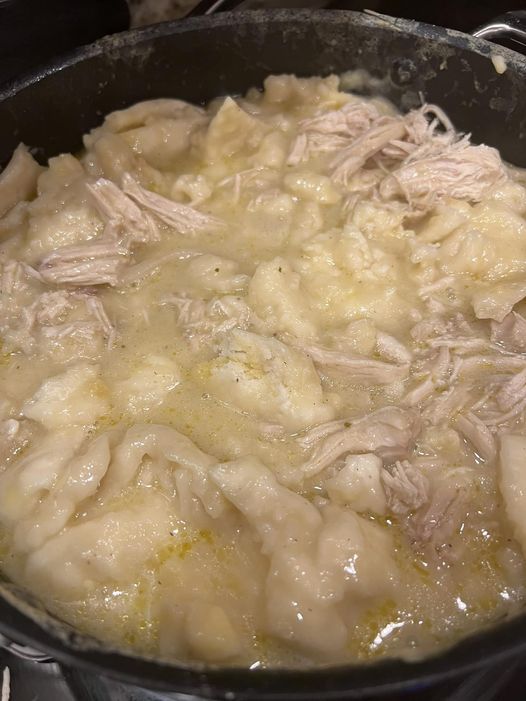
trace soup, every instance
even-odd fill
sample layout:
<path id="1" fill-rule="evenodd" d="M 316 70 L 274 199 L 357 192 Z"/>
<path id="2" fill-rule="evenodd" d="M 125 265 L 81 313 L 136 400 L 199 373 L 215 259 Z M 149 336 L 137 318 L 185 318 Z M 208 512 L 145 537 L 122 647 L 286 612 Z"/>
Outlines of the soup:
<path id="1" fill-rule="evenodd" d="M 341 91 L 338 78 L 270 76 L 263 91 L 215 100 L 204 109 L 173 99 L 151 100 L 111 114 L 85 138 L 81 155 L 61 154 L 42 169 L 22 144 L 0 178 L 1 391 L 0 560 L 3 573 L 37 597 L 52 614 L 115 647 L 170 660 L 246 666 L 305 666 L 367 660 L 380 656 L 423 657 L 475 630 L 521 609 L 525 585 L 526 321 L 521 312 L 526 291 L 526 193 L 523 173 L 503 164 L 497 151 L 457 133 L 439 106 L 427 105 L 402 116 L 382 99 L 366 99 Z"/>

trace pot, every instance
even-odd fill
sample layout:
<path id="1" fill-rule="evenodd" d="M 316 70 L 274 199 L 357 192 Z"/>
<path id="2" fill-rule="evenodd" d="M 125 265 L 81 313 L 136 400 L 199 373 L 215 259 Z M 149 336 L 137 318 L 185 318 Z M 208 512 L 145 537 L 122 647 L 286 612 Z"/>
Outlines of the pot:
<path id="1" fill-rule="evenodd" d="M 365 69 L 355 88 L 364 94 L 382 94 L 404 111 L 420 105 L 422 97 L 443 107 L 459 130 L 472 132 L 473 140 L 497 147 L 506 161 L 526 167 L 526 57 L 476 37 L 412 21 L 346 11 L 279 11 L 229 13 L 186 19 L 110 36 L 61 58 L 0 90 L 0 163 L 6 163 L 20 140 L 33 148 L 41 161 L 59 153 L 81 148 L 81 135 L 99 124 L 104 114 L 142 100 L 160 97 L 176 97 L 200 104 L 225 93 L 241 93 L 251 86 L 260 86 L 267 74 L 289 72 L 304 76 Z M 307 670 L 258 670 L 184 667 L 116 651 L 52 619 L 29 602 L 20 603 L 19 592 L 5 582 L 0 600 L 0 632 L 9 639 L 36 648 L 66 665 L 78 667 L 141 686 L 218 699 L 351 699 L 404 689 L 408 692 L 476 667 L 526 653 L 526 614 L 502 622 L 468 637 L 441 653 L 416 663 L 390 659 L 372 663 Z M 492 37 L 512 20 L 506 18 L 478 31 Z M 513 13 L 514 31 L 524 37 L 524 13 Z M 498 74 L 491 55 L 502 55 L 507 70 Z"/>

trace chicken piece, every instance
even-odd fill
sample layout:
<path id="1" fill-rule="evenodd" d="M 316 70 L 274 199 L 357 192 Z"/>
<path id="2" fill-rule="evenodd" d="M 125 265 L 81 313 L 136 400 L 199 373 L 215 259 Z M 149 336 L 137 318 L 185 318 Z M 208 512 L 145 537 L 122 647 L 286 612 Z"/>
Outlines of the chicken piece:
<path id="1" fill-rule="evenodd" d="M 203 213 L 188 205 L 181 204 L 148 190 L 139 185 L 129 173 L 125 173 L 122 178 L 123 191 L 139 204 L 153 212 L 166 224 L 185 236 L 205 231 L 215 230 L 224 226 L 224 222 L 217 218 Z"/>
<path id="2" fill-rule="evenodd" d="M 382 471 L 382 482 L 385 489 L 388 507 L 394 513 L 399 515 L 413 511 L 419 508 L 429 500 L 429 483 L 423 472 L 409 462 L 405 460 L 401 462 L 397 461 L 391 471 L 385 470 Z"/>
<path id="3" fill-rule="evenodd" d="M 403 120 L 398 118 L 384 117 L 376 121 L 375 125 L 354 141 L 346 148 L 341 151 L 331 162 L 332 178 L 338 183 L 347 185 L 349 180 L 369 159 L 380 151 L 391 141 L 402 138 L 406 132 Z"/>
<path id="4" fill-rule="evenodd" d="M 392 362 L 396 363 L 400 366 L 411 363 L 413 356 L 412 352 L 402 343 L 394 337 L 382 331 L 378 331 L 376 335 L 376 349 L 379 354 Z"/>
<path id="5" fill-rule="evenodd" d="M 128 262 L 129 251 L 126 247 L 114 241 L 94 240 L 82 245 L 65 246 L 58 249 L 44 258 L 39 267 L 39 272 L 45 282 L 52 284 L 65 284 L 77 286 L 98 285 L 104 285 L 117 286 L 120 274 Z"/>
<path id="6" fill-rule="evenodd" d="M 388 384 L 406 379 L 409 372 L 409 364 L 396 365 L 353 354 L 347 354 L 327 349 L 313 344 L 295 342 L 293 343 L 314 361 L 316 365 L 341 371 L 347 377 L 358 383 L 371 384 Z"/>
<path id="7" fill-rule="evenodd" d="M 516 312 L 512 311 L 501 322 L 491 321 L 491 338 L 492 342 L 501 345 L 507 350 L 514 352 L 522 353 L 526 352 L 526 319 Z"/>
<path id="8" fill-rule="evenodd" d="M 420 428 L 418 417 L 416 413 L 394 407 L 386 407 L 353 422 L 348 422 L 350 426 L 334 432 L 317 445 L 309 459 L 300 467 L 300 474 L 302 478 L 312 477 L 322 471 L 341 457 L 349 453 L 364 453 L 373 452 L 384 458 L 405 457 Z"/>
<path id="9" fill-rule="evenodd" d="M 491 462 L 495 459 L 497 452 L 496 442 L 494 436 L 488 428 L 476 415 L 471 412 L 467 412 L 466 414 L 460 415 L 456 418 L 453 424 L 459 431 L 473 446 L 477 455 L 486 462 Z"/>
<path id="10" fill-rule="evenodd" d="M 492 187 L 506 179 L 504 167 L 497 151 L 487 146 L 462 145 L 462 147 L 452 148 L 447 152 L 403 164 L 384 179 L 380 185 L 379 190 L 381 197 L 387 200 L 397 196 L 405 197 L 412 206 L 430 209 L 438 199 L 449 197 L 472 202 L 480 202 Z"/>
<path id="11" fill-rule="evenodd" d="M 349 139 L 355 139 L 360 134 L 368 129 L 373 121 L 377 119 L 380 115 L 377 108 L 373 104 L 360 100 L 348 102 L 338 110 L 334 110 L 323 112 L 317 116 L 300 121 L 299 128 L 308 133 L 317 134 L 336 134 L 347 137 Z"/>
<path id="12" fill-rule="evenodd" d="M 172 295 L 163 299 L 163 304 L 174 305 L 178 311 L 177 323 L 183 330 L 184 336 L 189 342 L 192 348 L 197 349 L 203 344 L 212 341 L 236 328 L 247 329 L 251 321 L 252 313 L 249 307 L 242 298 L 228 295 L 207 301 L 182 296 Z"/>
<path id="13" fill-rule="evenodd" d="M 502 411 L 509 411 L 516 403 L 526 399 L 526 368 L 525 368 L 513 376 L 501 386 L 496 395 L 496 400 L 499 407 Z"/>
<path id="14" fill-rule="evenodd" d="M 112 226 L 113 230 L 120 232 L 121 242 L 126 243 L 138 242 L 142 243 L 153 242 L 160 240 L 160 235 L 154 221 L 147 213 L 142 212 L 138 206 L 111 181 L 100 177 L 96 182 L 85 185 L 90 192 L 101 216 Z"/>
<path id="15" fill-rule="evenodd" d="M 471 468 L 462 467 L 443 470 L 431 488 L 429 498 L 419 510 L 409 518 L 407 525 L 408 531 L 416 545 L 420 546 L 426 543 L 430 543 L 438 550 L 443 548 L 453 533 L 461 527 L 473 481 L 475 471 Z"/>
<path id="16" fill-rule="evenodd" d="M 36 191 L 38 177 L 43 169 L 34 159 L 25 145 L 20 144 L 14 152 L 12 157 L 8 164 L 2 172 L 0 176 L 0 217 L 22 200 L 27 200 L 34 196 Z"/>
<path id="17" fill-rule="evenodd" d="M 84 299 L 87 310 L 97 321 L 107 340 L 107 346 L 111 349 L 114 344 L 116 334 L 115 329 L 110 320 L 106 312 L 102 301 L 97 297 L 93 295 L 87 295 Z"/>

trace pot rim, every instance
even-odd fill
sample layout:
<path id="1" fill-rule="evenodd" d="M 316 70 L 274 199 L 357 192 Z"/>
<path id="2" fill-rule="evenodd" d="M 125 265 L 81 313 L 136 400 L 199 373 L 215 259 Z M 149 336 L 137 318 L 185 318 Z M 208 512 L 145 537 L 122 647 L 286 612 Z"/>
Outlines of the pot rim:
<path id="1" fill-rule="evenodd" d="M 426 687 L 439 680 L 445 680 L 489 663 L 497 664 L 515 655 L 526 653 L 526 613 L 504 622 L 483 628 L 452 646 L 420 661 L 408 662 L 395 658 L 355 665 L 326 666 L 308 669 L 250 669 L 243 668 L 187 667 L 120 652 L 83 635 L 58 633 L 53 626 L 39 624 L 0 593 L 0 632 L 17 642 L 41 649 L 66 666 L 78 667 L 97 674 L 103 674 L 128 684 L 228 700 L 253 698 L 279 700 L 352 698 Z M 419 22 L 376 14 L 344 10 L 294 10 L 238 11 L 171 21 L 118 33 L 81 47 L 29 72 L 0 88 L 0 102 L 4 102 L 49 76 L 101 55 L 117 54 L 124 48 L 141 50 L 142 44 L 165 37 L 234 25 L 292 22 L 296 25 L 337 24 L 343 21 L 358 24 L 371 30 L 384 29 L 413 35 L 491 58 L 494 53 L 502 55 L 510 69 L 526 75 L 526 57 L 514 51 L 461 32 Z"/>

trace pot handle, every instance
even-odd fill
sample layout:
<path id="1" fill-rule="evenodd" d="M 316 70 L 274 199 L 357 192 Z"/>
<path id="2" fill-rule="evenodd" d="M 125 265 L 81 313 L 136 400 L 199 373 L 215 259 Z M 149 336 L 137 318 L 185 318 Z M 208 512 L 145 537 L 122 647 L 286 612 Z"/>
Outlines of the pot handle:
<path id="1" fill-rule="evenodd" d="M 500 39 L 508 39 L 520 44 L 521 46 L 526 47 L 526 10 L 518 10 L 516 11 L 511 11 L 499 16 L 476 29 L 472 32 L 473 36 L 483 38 L 492 41 L 498 41 Z"/>
<path id="2" fill-rule="evenodd" d="M 215 12 L 232 10 L 243 4 L 244 0 L 199 0 L 196 6 L 191 9 L 184 17 L 190 17 L 215 14 Z"/>

